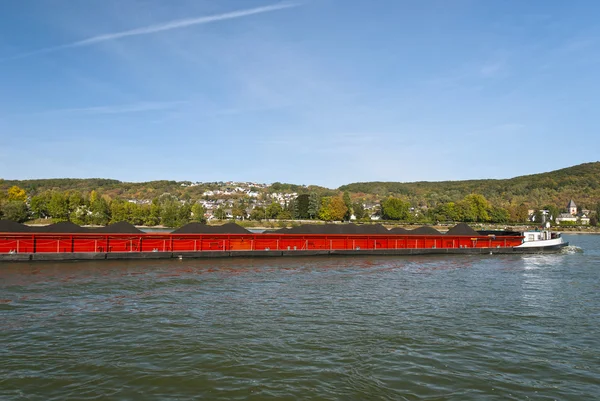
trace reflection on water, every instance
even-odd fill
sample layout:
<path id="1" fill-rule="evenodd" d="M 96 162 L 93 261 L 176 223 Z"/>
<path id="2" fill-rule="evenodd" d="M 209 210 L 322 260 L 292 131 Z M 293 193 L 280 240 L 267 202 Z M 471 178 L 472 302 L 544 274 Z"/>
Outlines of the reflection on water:
<path id="1" fill-rule="evenodd" d="M 549 255 L 484 255 L 350 258 L 242 259 L 162 261 L 111 261 L 76 263 L 3 264 L 0 270 L 0 357 L 0 400 L 124 399 L 131 400 L 234 399 L 516 399 L 592 399 L 600 393 L 600 251 L 600 237 L 582 236 L 568 240 L 585 249 L 584 253 Z"/>

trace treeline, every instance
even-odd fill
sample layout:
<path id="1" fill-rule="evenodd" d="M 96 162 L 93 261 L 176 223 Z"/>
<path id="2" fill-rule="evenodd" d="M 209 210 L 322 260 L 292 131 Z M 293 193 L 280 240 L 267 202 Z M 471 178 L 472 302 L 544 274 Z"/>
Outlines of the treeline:
<path id="1" fill-rule="evenodd" d="M 145 225 L 150 226 L 163 225 L 169 227 L 176 227 L 186 224 L 191 221 L 206 222 L 204 209 L 201 204 L 189 202 L 183 202 L 168 193 L 155 198 L 148 204 L 139 204 L 120 199 L 112 200 L 93 191 L 86 195 L 76 191 L 61 192 L 57 191 L 48 191 L 28 198 L 26 191 L 14 185 L 5 193 L 0 193 L 0 217 L 20 222 L 31 220 L 51 218 L 53 222 L 70 221 L 80 225 L 105 225 L 122 221 L 127 221 L 135 225 Z"/>

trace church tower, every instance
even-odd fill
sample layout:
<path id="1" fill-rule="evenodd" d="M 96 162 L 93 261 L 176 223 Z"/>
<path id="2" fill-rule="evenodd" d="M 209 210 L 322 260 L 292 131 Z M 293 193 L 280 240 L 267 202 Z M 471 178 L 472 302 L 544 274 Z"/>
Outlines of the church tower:
<path id="1" fill-rule="evenodd" d="M 567 206 L 568 212 L 572 215 L 576 215 L 577 213 L 577 207 L 573 200 L 571 199 L 568 204 Z"/>

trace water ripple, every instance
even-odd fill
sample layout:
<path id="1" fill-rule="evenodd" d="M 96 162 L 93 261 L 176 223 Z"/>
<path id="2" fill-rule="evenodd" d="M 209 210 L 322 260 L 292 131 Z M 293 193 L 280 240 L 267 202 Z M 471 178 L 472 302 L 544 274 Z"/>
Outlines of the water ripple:
<path id="1" fill-rule="evenodd" d="M 580 237 L 569 240 L 582 246 L 586 252 L 551 255 L 511 255 L 438 257 L 261 259 L 196 261 L 96 262 L 77 264 L 4 264 L 0 270 L 0 398 L 8 400 L 96 400 L 271 399 L 376 400 L 592 399 L 600 393 L 600 273 L 598 260 L 600 237 Z"/>

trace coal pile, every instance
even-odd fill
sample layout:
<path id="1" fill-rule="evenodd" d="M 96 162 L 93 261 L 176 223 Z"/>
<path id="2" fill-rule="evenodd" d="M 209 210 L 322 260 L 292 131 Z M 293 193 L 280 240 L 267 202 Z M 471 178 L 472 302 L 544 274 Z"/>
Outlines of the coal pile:
<path id="1" fill-rule="evenodd" d="M 408 230 L 401 227 L 396 227 L 389 230 L 389 234 L 402 235 L 404 235 L 408 233 Z"/>
<path id="2" fill-rule="evenodd" d="M 75 233 L 88 233 L 92 232 L 90 229 L 82 227 L 78 225 L 71 222 L 61 222 L 53 224 L 46 226 L 36 227 L 32 227 L 32 231 L 36 232 L 47 233 L 58 233 L 62 234 Z"/>
<path id="3" fill-rule="evenodd" d="M 205 224 L 199 223 L 189 223 L 185 225 L 172 232 L 172 234 L 198 234 L 209 233 L 209 226 Z"/>
<path id="4" fill-rule="evenodd" d="M 380 224 L 376 224 L 378 225 L 364 225 L 360 227 L 360 234 L 389 234 L 389 230 L 382 225 Z"/>
<path id="5" fill-rule="evenodd" d="M 213 230 L 214 229 L 213 233 L 235 234 L 246 234 L 250 233 L 249 231 L 237 224 L 233 223 L 226 223 L 226 224 L 219 226 L 212 226 Z"/>
<path id="6" fill-rule="evenodd" d="M 199 223 L 189 223 L 172 232 L 172 234 L 247 234 L 250 232 L 242 227 L 234 223 L 229 223 L 219 226 L 210 226 L 205 224 Z"/>
<path id="7" fill-rule="evenodd" d="M 374 225 L 357 225 L 353 223 L 348 224 L 326 224 L 322 225 L 318 224 L 306 224 L 288 229 L 281 229 L 272 231 L 272 233 L 287 234 L 300 234 L 329 235 L 333 234 L 348 235 L 388 234 L 389 232 L 382 224 Z"/>
<path id="8" fill-rule="evenodd" d="M 446 234 L 447 235 L 457 235 L 472 236 L 476 236 L 480 234 L 465 223 L 460 223 L 450 229 Z"/>
<path id="9" fill-rule="evenodd" d="M 432 227 L 426 226 L 422 226 L 424 227 L 420 227 L 413 230 L 407 230 L 406 234 L 411 235 L 441 235 L 441 233 Z"/>
<path id="10" fill-rule="evenodd" d="M 121 221 L 107 226 L 93 229 L 93 232 L 100 233 L 126 234 L 139 234 L 143 232 L 138 229 L 133 225 L 125 221 Z"/>
<path id="11" fill-rule="evenodd" d="M 10 220 L 0 220 L 0 232 L 11 232 L 15 233 L 30 232 L 31 228 L 30 227 L 14 221 Z"/>

